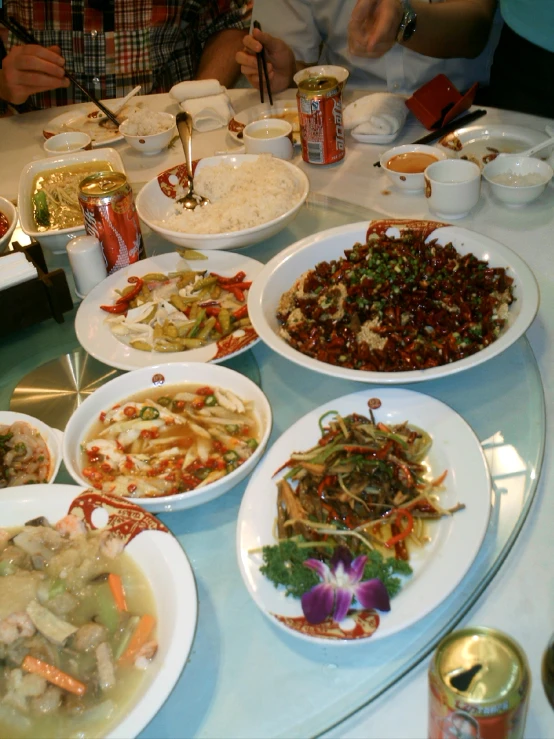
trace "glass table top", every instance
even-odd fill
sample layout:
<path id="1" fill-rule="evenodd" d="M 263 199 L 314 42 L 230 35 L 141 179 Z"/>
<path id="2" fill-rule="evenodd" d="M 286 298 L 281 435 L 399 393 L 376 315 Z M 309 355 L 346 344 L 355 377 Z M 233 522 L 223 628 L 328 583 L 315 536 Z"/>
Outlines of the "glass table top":
<path id="1" fill-rule="evenodd" d="M 187 737 L 287 737 L 320 735 L 378 697 L 431 652 L 440 637 L 452 629 L 487 587 L 516 539 L 532 503 L 541 466 L 545 435 L 545 408 L 539 371 L 527 340 L 522 338 L 502 355 L 468 371 L 439 380 L 407 387 L 440 399 L 459 412 L 472 427 L 483 445 L 493 478 L 492 509 L 489 527 L 480 553 L 461 584 L 441 606 L 415 625 L 386 639 L 356 645 L 355 649 L 313 646 L 277 630 L 252 602 L 240 577 L 235 554 L 236 517 L 247 480 L 219 499 L 200 507 L 160 516 L 186 550 L 196 576 L 199 604 L 198 629 L 188 663 L 167 703 L 142 733 L 142 738 Z M 308 411 L 329 400 L 365 387 L 357 383 L 320 375 L 293 364 L 259 343 L 250 351 L 233 359 L 232 366 L 260 383 L 272 406 L 274 417 L 272 441 Z M 51 320 L 7 337 L 0 346 L 0 408 L 8 409 L 13 390 L 23 377 L 45 363 L 79 348 L 73 328 L 74 309 L 60 325 Z M 243 250 L 250 256 L 264 262 L 297 239 L 327 228 L 378 217 L 369 211 L 327 198 L 312 196 L 290 227 L 262 244 Z M 148 255 L 171 250 L 172 246 L 151 234 L 145 234 Z M 49 258 L 51 267 L 67 266 L 65 255 Z M 63 466 L 56 482 L 71 482 Z"/>

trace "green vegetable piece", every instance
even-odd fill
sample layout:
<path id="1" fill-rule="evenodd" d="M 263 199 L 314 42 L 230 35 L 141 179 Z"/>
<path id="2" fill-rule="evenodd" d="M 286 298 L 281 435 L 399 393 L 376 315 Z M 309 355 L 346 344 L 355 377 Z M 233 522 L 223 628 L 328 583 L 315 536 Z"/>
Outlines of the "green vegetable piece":
<path id="1" fill-rule="evenodd" d="M 51 582 L 48 593 L 48 599 L 51 599 L 65 592 L 66 590 L 66 586 L 65 581 L 60 578 L 56 578 Z"/>
<path id="2" fill-rule="evenodd" d="M 255 450 L 258 446 L 258 442 L 254 437 L 250 438 L 245 442 L 250 449 Z"/>
<path id="3" fill-rule="evenodd" d="M 215 406 L 218 404 L 215 395 L 212 394 L 205 397 L 204 404 L 207 406 L 212 407 L 210 406 Z"/>
<path id="4" fill-rule="evenodd" d="M 3 577 L 14 574 L 17 570 L 17 567 L 7 559 L 0 561 L 0 577 Z"/>
<path id="5" fill-rule="evenodd" d="M 224 427 L 226 432 L 229 434 L 236 434 L 239 432 L 239 428 L 240 428 L 238 424 L 229 424 Z"/>
<path id="6" fill-rule="evenodd" d="M 106 627 L 110 634 L 114 634 L 119 627 L 120 615 L 108 584 L 104 582 L 98 589 L 96 601 L 97 605 L 97 614 L 98 620 L 102 625 Z"/>
<path id="7" fill-rule="evenodd" d="M 141 618 L 137 616 L 132 616 L 129 620 L 124 629 L 121 638 L 114 651 L 114 660 L 116 663 L 126 649 L 131 638 Z"/>
<path id="8" fill-rule="evenodd" d="M 238 461 L 239 457 L 239 455 L 234 451 L 231 450 L 223 454 L 223 458 L 226 462 L 230 463 Z"/>
<path id="9" fill-rule="evenodd" d="M 299 598 L 305 593 L 320 582 L 318 575 L 312 570 L 304 566 L 304 561 L 310 557 L 313 551 L 299 548 L 296 542 L 292 540 L 288 540 L 273 546 L 263 546 L 262 555 L 264 562 L 260 569 L 261 573 L 277 586 L 285 586 L 285 595 Z"/>
<path id="10" fill-rule="evenodd" d="M 170 397 L 164 396 L 163 397 L 157 399 L 158 404 L 163 405 L 161 406 L 167 407 L 171 404 L 172 400 Z"/>
<path id="11" fill-rule="evenodd" d="M 154 420 L 158 418 L 160 414 L 158 410 L 154 407 L 144 406 L 141 410 L 139 415 L 142 420 Z"/>
<path id="12" fill-rule="evenodd" d="M 47 202 L 46 193 L 42 190 L 38 190 L 33 196 L 33 206 L 35 222 L 40 226 L 47 228 L 50 226 L 50 216 Z"/>

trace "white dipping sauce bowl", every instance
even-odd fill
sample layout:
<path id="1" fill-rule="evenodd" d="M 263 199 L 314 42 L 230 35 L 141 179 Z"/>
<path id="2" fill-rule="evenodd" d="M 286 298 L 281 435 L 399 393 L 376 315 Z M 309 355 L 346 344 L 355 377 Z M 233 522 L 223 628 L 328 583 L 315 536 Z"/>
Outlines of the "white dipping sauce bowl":
<path id="1" fill-rule="evenodd" d="M 533 157 L 510 155 L 501 155 L 484 166 L 483 176 L 488 183 L 493 195 L 504 204 L 513 207 L 519 207 L 530 203 L 539 197 L 552 179 L 554 172 L 551 166 L 546 162 Z M 515 184 L 503 184 L 493 181 L 498 175 L 512 173 L 517 177 L 531 174 L 540 176 L 543 181 L 538 184 L 518 184 L 516 179 Z"/>
<path id="2" fill-rule="evenodd" d="M 61 154 L 82 150 L 90 150 L 92 147 L 92 141 L 90 136 L 83 132 L 65 132 L 53 136 L 45 140 L 43 147 L 49 156 L 57 156 Z"/>
<path id="3" fill-rule="evenodd" d="M 448 159 L 448 155 L 436 147 L 419 144 L 407 144 L 394 147 L 386 151 L 381 155 L 380 162 L 381 167 L 393 184 L 400 189 L 411 191 L 423 191 L 425 186 L 424 177 L 424 172 L 414 173 L 410 173 L 398 172 L 387 167 L 387 162 L 392 158 L 401 154 L 414 153 L 423 153 L 432 156 L 438 161 Z"/>

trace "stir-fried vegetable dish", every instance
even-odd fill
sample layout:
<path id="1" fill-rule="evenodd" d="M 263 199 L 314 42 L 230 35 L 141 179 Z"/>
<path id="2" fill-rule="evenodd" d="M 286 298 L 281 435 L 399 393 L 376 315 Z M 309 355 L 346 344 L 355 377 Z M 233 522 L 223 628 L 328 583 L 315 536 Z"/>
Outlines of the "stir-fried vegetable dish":
<path id="1" fill-rule="evenodd" d="M 19 421 L 9 425 L 0 425 L 0 488 L 36 483 L 44 483 L 49 481 L 51 473 L 51 461 L 50 454 L 47 444 L 38 431 L 25 422 Z"/>
<path id="2" fill-rule="evenodd" d="M 185 264 L 186 268 L 170 273 L 150 273 L 140 277 L 132 276 L 128 278 L 128 285 L 119 291 L 114 304 L 100 307 L 111 315 L 106 320 L 113 334 L 136 349 L 145 351 L 178 352 L 198 348 L 221 339 L 237 330 L 251 325 L 247 309 L 248 291 L 251 285 L 244 271 L 228 276 L 206 271 L 194 271 Z"/>
<path id="3" fill-rule="evenodd" d="M 321 262 L 301 276 L 290 290 L 281 297 L 277 315 L 281 323 L 281 335 L 295 349 L 321 361 L 349 368 L 370 371 L 403 371 L 430 368 L 456 361 L 480 351 L 498 338 L 507 320 L 509 307 L 513 300 L 512 280 L 503 268 L 494 268 L 470 254 L 460 255 L 451 243 L 443 247 L 434 241 L 426 242 L 417 234 L 406 231 L 398 238 L 372 233 L 365 244 L 357 243 L 340 258 L 329 262 Z"/>
<path id="4" fill-rule="evenodd" d="M 321 438 L 315 446 L 303 452 L 295 452 L 285 464 L 287 472 L 278 482 L 277 523 L 279 540 L 297 537 L 321 549 L 321 557 L 326 557 L 338 545 L 346 546 L 354 553 L 365 553 L 373 549 L 401 560 L 409 560 L 409 545 L 424 544 L 424 519 L 440 519 L 464 507 L 459 505 L 449 511 L 441 507 L 437 497 L 448 471 L 431 481 L 427 480 L 427 469 L 423 462 L 433 442 L 428 433 L 406 422 L 389 426 L 375 420 L 371 406 L 378 407 L 381 402 L 374 398 L 369 404 L 369 417 L 353 414 L 343 417 L 331 411 L 320 420 Z"/>
<path id="5" fill-rule="evenodd" d="M 72 513 L 53 526 L 44 518 L 34 519 L 18 529 L 0 529 L 0 735 L 12 739 L 105 736 L 108 728 L 119 720 L 140 688 L 144 673 L 157 651 L 155 609 L 148 581 L 123 551 L 123 540 L 108 531 L 88 533 L 83 522 Z"/>
<path id="6" fill-rule="evenodd" d="M 210 484 L 232 472 L 250 457 L 260 442 L 258 425 L 251 401 L 243 401 L 227 389 L 189 384 L 181 386 L 164 387 L 121 402 L 101 413 L 99 419 L 87 436 L 84 448 L 82 473 L 94 487 L 105 492 L 126 497 L 159 497 L 193 490 Z"/>

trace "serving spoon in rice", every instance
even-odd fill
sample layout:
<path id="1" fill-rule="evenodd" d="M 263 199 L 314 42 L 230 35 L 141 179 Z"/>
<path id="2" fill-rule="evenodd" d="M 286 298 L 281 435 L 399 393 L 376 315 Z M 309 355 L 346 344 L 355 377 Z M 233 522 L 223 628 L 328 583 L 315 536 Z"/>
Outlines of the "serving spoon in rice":
<path id="1" fill-rule="evenodd" d="M 176 117 L 176 122 L 178 133 L 182 143 L 185 156 L 187 176 L 188 178 L 188 192 L 182 197 L 176 200 L 176 203 L 183 205 L 185 209 L 194 210 L 198 205 L 203 206 L 207 205 L 210 201 L 206 198 L 194 192 L 193 187 L 192 154 L 192 118 L 188 112 L 179 112 Z"/>

